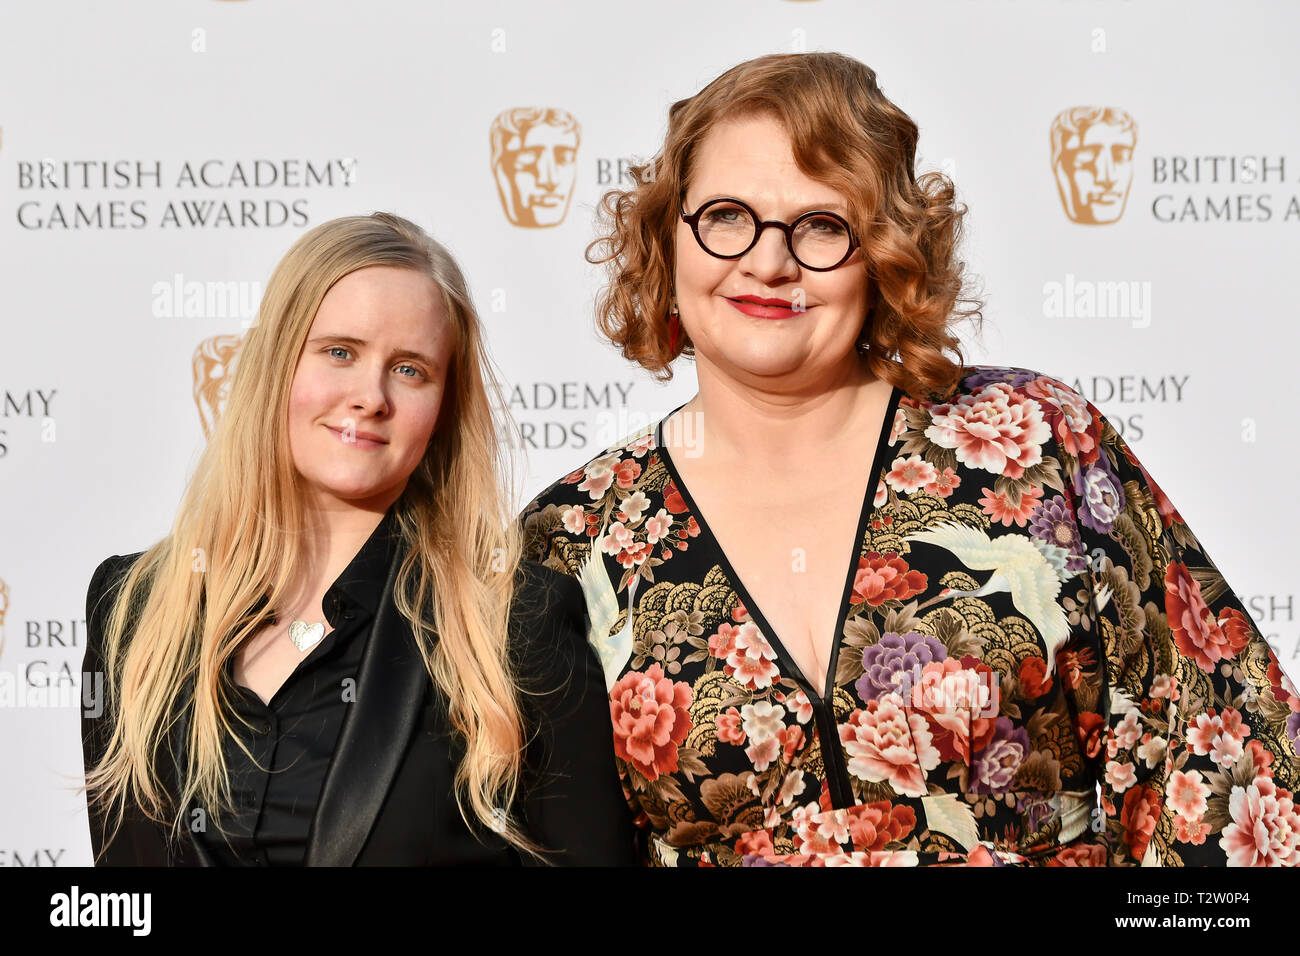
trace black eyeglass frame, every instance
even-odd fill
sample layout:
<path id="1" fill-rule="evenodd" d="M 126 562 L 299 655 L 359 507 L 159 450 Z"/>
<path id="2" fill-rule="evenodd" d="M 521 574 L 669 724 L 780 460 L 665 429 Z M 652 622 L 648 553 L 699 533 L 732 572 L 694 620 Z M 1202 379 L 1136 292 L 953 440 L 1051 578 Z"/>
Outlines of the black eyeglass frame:
<path id="1" fill-rule="evenodd" d="M 845 264 L 859 246 L 859 241 L 852 226 L 843 216 L 828 210 L 813 210 L 802 214 L 790 223 L 777 220 L 761 220 L 755 210 L 742 200 L 730 197 L 721 197 L 703 203 L 694 213 L 687 215 L 684 208 L 679 208 L 680 218 L 689 225 L 700 248 L 710 255 L 720 259 L 731 260 L 743 257 L 756 245 L 767 226 L 775 227 L 783 232 L 788 251 L 799 265 L 811 271 L 825 272 L 833 270 Z M 712 206 L 723 203 L 735 204 L 745 210 L 756 224 L 753 239 L 745 249 L 733 255 L 722 255 L 713 251 L 706 246 L 699 233 L 699 220 L 703 213 Z M 842 259 L 830 266 L 812 266 L 800 259 L 793 249 L 793 232 L 802 221 L 817 216 L 830 217 L 843 225 L 849 236 L 849 247 Z"/>

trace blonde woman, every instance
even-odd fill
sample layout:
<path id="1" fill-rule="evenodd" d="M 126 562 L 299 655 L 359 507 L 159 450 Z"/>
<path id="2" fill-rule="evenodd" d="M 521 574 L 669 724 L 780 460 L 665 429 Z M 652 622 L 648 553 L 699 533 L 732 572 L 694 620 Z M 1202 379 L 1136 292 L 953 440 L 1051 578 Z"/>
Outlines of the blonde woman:
<path id="1" fill-rule="evenodd" d="M 88 594 L 85 672 L 104 674 L 103 716 L 82 718 L 92 847 L 100 864 L 411 865 L 628 862 L 632 853 L 631 827 L 616 776 L 600 667 L 587 644 L 580 588 L 557 573 L 520 558 L 519 531 L 509 512 L 489 389 L 496 389 L 465 280 L 448 252 L 407 219 L 380 213 L 325 222 L 298 240 L 275 270 L 238 362 L 226 409 L 192 479 L 169 535 L 143 553 L 106 559 L 95 572 Z"/>

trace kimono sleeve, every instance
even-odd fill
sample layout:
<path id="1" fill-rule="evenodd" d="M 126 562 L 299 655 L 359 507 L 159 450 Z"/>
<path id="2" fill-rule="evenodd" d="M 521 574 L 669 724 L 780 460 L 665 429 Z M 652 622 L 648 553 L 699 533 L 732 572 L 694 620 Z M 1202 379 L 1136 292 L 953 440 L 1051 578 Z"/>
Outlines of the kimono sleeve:
<path id="1" fill-rule="evenodd" d="M 1092 599 L 1093 635 L 1100 690 L 1088 707 L 1076 706 L 1074 719 L 1085 753 L 1095 761 L 1104 815 L 1093 822 L 1114 866 L 1300 866 L 1300 764 L 1296 741 L 1300 730 L 1300 696 L 1270 647 L 1192 530 L 1113 426 L 1091 403 L 1059 382 L 1052 382 L 1050 399 L 1061 411 L 1055 430 L 1067 500 L 1073 503 Z"/>

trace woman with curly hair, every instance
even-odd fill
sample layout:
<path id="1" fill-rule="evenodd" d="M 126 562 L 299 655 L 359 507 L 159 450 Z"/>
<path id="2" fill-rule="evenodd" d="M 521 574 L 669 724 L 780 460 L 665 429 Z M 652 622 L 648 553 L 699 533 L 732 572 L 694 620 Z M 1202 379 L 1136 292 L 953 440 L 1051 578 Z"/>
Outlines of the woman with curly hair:
<path id="1" fill-rule="evenodd" d="M 227 405 L 200 460 L 169 534 L 142 553 L 109 557 L 96 570 L 87 595 L 88 638 L 83 669 L 104 694 L 82 717 L 92 850 L 106 865 L 505 865 L 523 862 L 610 864 L 633 861 L 633 829 L 622 804 L 609 737 L 600 726 L 607 708 L 599 663 L 587 642 L 582 595 L 573 581 L 522 557 L 519 532 L 507 503 L 510 474 L 492 411 L 502 403 L 465 278 L 449 252 L 408 219 L 379 212 L 324 222 L 297 240 L 275 269 L 238 360 Z"/>
<path id="2" fill-rule="evenodd" d="M 586 597 L 593 643 L 603 660 L 619 773 L 642 837 L 641 859 L 655 865 L 1299 865 L 1300 694 L 1180 514 L 1096 407 L 1056 378 L 1024 368 L 964 365 L 952 324 L 981 317 L 956 255 L 963 212 L 943 174 L 914 175 L 918 126 L 880 91 L 872 69 L 842 54 L 770 55 L 740 64 L 670 110 L 666 142 L 629 191 L 606 194 L 607 234 L 594 246 L 610 277 L 598 304 L 599 328 L 627 357 L 665 379 L 679 354 L 695 358 L 699 393 L 649 429 L 620 441 L 544 490 L 523 513 L 529 555 L 580 580 Z"/>

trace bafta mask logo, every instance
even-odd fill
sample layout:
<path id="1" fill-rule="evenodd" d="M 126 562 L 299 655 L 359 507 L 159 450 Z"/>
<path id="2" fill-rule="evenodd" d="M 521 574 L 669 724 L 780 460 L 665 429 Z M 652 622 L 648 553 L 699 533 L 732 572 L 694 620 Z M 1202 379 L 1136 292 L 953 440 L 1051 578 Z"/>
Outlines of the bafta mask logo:
<path id="1" fill-rule="evenodd" d="M 580 138 L 580 128 L 575 118 L 565 110 L 548 108 L 516 108 L 502 112 L 492 122 L 490 138 L 492 171 L 505 214 L 512 224 L 526 229 L 559 225 L 566 217 L 576 178 L 576 159 Z"/>
<path id="2" fill-rule="evenodd" d="M 224 334 L 203 340 L 196 349 L 193 356 L 193 396 L 199 413 L 205 437 L 210 440 L 229 394 L 229 387 L 242 340 L 240 336 Z"/>
<path id="3" fill-rule="evenodd" d="M 1133 160 L 1136 141 L 1136 123 L 1129 113 L 1119 108 L 1082 106 L 1062 111 L 1054 118 L 1051 129 L 1052 166 L 1061 201 L 1069 220 L 1081 224 L 1110 224 L 1119 220 L 1124 212 L 1133 176 Z"/>

